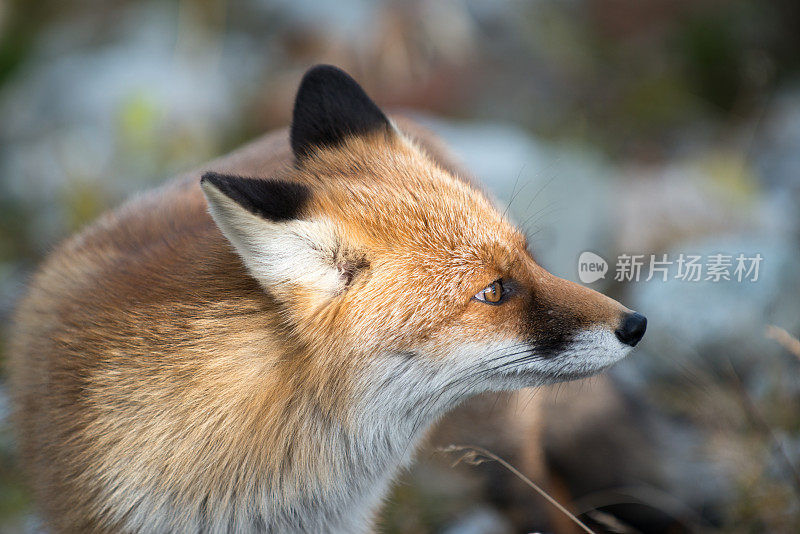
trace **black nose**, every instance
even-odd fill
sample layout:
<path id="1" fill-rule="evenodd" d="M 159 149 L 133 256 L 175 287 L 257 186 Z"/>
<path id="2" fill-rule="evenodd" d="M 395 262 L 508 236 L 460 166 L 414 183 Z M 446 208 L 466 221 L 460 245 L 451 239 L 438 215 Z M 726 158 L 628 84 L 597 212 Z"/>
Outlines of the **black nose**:
<path id="1" fill-rule="evenodd" d="M 647 322 L 646 317 L 638 313 L 634 312 L 624 317 L 619 327 L 615 332 L 618 339 L 623 343 L 633 347 L 641 340 L 646 330 Z"/>

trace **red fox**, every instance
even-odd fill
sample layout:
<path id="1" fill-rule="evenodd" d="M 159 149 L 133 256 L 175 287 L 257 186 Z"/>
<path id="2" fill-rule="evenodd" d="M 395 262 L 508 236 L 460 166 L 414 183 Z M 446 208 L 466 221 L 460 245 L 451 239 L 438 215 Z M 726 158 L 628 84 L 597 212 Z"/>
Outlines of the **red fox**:
<path id="1" fill-rule="evenodd" d="M 389 118 L 350 76 L 333 66 L 317 66 L 306 73 L 297 92 L 291 127 L 260 140 L 121 206 L 63 244 L 36 273 L 14 317 L 9 372 L 21 453 L 42 518 L 51 532 L 139 533 L 254 532 L 363 532 L 371 530 L 374 516 L 399 469 L 409 464 L 426 429 L 449 409 L 478 392 L 510 390 L 585 377 L 605 369 L 628 354 L 644 334 L 647 319 L 599 293 L 551 275 L 534 261 L 524 237 L 440 150 L 438 141 L 406 120 Z"/>

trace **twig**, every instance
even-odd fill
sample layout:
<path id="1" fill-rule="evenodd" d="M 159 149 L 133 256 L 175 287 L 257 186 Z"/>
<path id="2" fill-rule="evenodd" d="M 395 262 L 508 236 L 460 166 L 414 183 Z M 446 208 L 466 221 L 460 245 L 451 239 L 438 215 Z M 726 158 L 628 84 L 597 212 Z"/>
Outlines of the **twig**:
<path id="1" fill-rule="evenodd" d="M 767 325 L 766 327 L 765 336 L 770 339 L 774 340 L 799 359 L 800 359 L 800 341 L 784 329 L 774 325 Z"/>
<path id="2" fill-rule="evenodd" d="M 497 462 L 537 492 L 551 504 L 568 517 L 585 532 L 589 534 L 597 534 L 540 487 L 520 472 L 512 465 L 500 457 L 488 450 L 478 446 L 469 446 L 451 445 L 438 450 L 447 453 L 461 453 L 461 456 L 451 465 L 455 466 L 462 461 L 471 465 L 479 465 L 488 460 L 492 460 Z"/>

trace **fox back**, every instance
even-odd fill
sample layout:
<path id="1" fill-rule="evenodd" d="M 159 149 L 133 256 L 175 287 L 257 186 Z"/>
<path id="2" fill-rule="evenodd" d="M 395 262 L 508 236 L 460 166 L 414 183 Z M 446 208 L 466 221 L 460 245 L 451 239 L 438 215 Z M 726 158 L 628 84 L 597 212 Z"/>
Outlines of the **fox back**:
<path id="1" fill-rule="evenodd" d="M 504 391 L 589 376 L 624 357 L 644 334 L 645 319 L 603 295 L 551 275 L 533 260 L 524 237 L 440 150 L 438 141 L 407 121 L 388 118 L 348 75 L 333 67 L 319 66 L 307 72 L 298 91 L 291 126 L 124 204 L 60 246 L 37 271 L 15 315 L 8 368 L 21 453 L 42 516 L 52 532 L 361 532 L 370 530 L 375 512 L 398 470 L 410 462 L 419 439 L 438 417 L 465 399 L 484 391 Z"/>

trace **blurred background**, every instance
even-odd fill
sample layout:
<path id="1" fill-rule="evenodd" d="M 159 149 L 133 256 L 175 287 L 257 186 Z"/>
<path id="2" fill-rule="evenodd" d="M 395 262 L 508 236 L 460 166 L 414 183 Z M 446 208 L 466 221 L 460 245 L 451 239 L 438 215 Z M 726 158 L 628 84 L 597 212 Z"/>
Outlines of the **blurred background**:
<path id="1" fill-rule="evenodd" d="M 591 285 L 649 316 L 648 334 L 634 354 L 603 377 L 524 394 L 476 401 L 446 421 L 420 455 L 420 463 L 402 478 L 382 514 L 381 527 L 388 533 L 574 532 L 549 504 L 496 463 L 450 465 L 459 455 L 437 451 L 437 446 L 453 443 L 486 445 L 537 480 L 596 532 L 798 532 L 800 509 L 800 342 L 800 188 L 800 4 L 795 0 L 537 0 L 533 1 L 205 0 L 0 0 L 0 320 L 4 327 L 32 269 L 59 241 L 131 195 L 289 122 L 294 91 L 305 68 L 320 62 L 336 64 L 352 74 L 383 108 L 407 111 L 439 135 L 528 232 L 535 257 L 555 275 L 578 281 L 578 256 L 589 249 L 609 261 L 609 274 Z M 651 254 L 762 255 L 758 281 L 614 280 L 615 260 L 620 253 L 645 255 L 644 274 Z M 6 422 L 8 402 L 0 395 L 0 533 L 26 532 L 35 523 Z"/>

